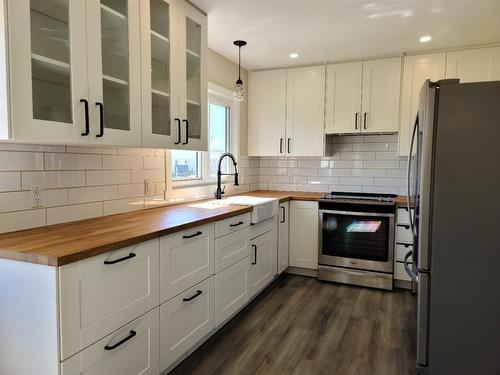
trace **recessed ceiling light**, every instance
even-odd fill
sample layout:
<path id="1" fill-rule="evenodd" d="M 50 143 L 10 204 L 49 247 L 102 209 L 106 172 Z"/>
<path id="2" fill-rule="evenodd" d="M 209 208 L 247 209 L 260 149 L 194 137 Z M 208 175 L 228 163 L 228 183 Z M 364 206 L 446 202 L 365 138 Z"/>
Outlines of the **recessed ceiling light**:
<path id="1" fill-rule="evenodd" d="M 295 59 L 299 57 L 299 54 L 297 53 L 290 53 L 289 56 L 290 58 Z"/>
<path id="2" fill-rule="evenodd" d="M 428 36 L 423 36 L 419 38 L 419 40 L 421 43 L 425 43 L 431 41 L 432 39 L 432 37 L 427 35 Z"/>

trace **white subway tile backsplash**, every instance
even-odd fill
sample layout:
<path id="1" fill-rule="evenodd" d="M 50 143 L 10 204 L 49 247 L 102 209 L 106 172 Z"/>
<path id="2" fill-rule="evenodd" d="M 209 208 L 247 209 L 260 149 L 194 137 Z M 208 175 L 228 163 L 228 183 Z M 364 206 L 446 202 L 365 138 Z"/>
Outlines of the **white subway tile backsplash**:
<path id="1" fill-rule="evenodd" d="M 388 186 L 384 187 L 380 186 L 363 186 L 363 192 L 370 193 L 377 193 L 394 194 L 398 194 L 399 190 L 397 187 L 392 187 Z"/>
<path id="2" fill-rule="evenodd" d="M 151 156 L 145 156 L 144 159 L 144 169 L 165 169 L 165 157 L 159 156 L 149 157 Z"/>
<path id="3" fill-rule="evenodd" d="M 39 209 L 35 210 L 25 211 L 20 211 L 8 213 L 0 214 L 0 233 L 4 233 L 32 228 L 39 227 L 46 225 L 46 213 L 45 209 Z"/>
<path id="4" fill-rule="evenodd" d="M 116 148 L 106 147 L 97 148 L 99 147 L 74 146 L 66 146 L 66 153 L 89 154 L 106 155 L 110 154 L 114 154 L 118 153 Z"/>
<path id="5" fill-rule="evenodd" d="M 0 143 L 0 150 L 7 151 L 17 151 L 40 152 L 65 152 L 65 146 L 43 145 L 26 144 L 8 143 Z"/>
<path id="6" fill-rule="evenodd" d="M 117 154 L 122 155 L 127 155 L 146 156 L 155 156 L 157 151 L 157 149 L 142 148 L 118 148 L 117 150 Z"/>
<path id="7" fill-rule="evenodd" d="M 270 183 L 268 184 L 268 188 L 269 190 L 286 191 L 298 191 L 298 186 L 295 184 L 282 184 L 274 183 Z"/>
<path id="8" fill-rule="evenodd" d="M 44 207 L 50 207 L 63 206 L 68 204 L 68 196 L 67 189 L 47 189 L 43 191 L 43 203 Z"/>
<path id="9" fill-rule="evenodd" d="M 21 173 L 17 171 L 15 172 L 0 172 L 0 192 L 13 191 L 20 190 L 21 188 Z"/>
<path id="10" fill-rule="evenodd" d="M 358 168 L 362 168 L 363 162 L 364 161 L 358 160 L 333 160 L 331 161 L 330 162 L 330 169 L 339 169 Z"/>
<path id="11" fill-rule="evenodd" d="M 407 182 L 408 181 L 404 178 L 375 178 L 375 183 L 373 183 L 377 186 L 387 186 L 398 187 L 402 187 L 406 186 Z"/>
<path id="12" fill-rule="evenodd" d="M 45 170 L 63 170 L 67 171 L 76 170 L 98 170 L 102 168 L 102 155 L 76 154 L 52 153 L 45 153 Z"/>
<path id="13" fill-rule="evenodd" d="M 87 186 L 109 185 L 120 184 L 127 184 L 131 183 L 131 170 L 109 170 L 105 171 L 86 171 Z"/>
<path id="14" fill-rule="evenodd" d="M 0 151 L 0 171 L 30 171 L 43 170 L 44 168 L 43 153 L 34 152 Z"/>
<path id="15" fill-rule="evenodd" d="M 385 135 L 366 135 L 362 138 L 364 138 L 364 142 L 379 142 L 386 143 L 384 142 L 393 143 L 397 143 L 398 141 L 398 134 L 389 134 Z"/>
<path id="16" fill-rule="evenodd" d="M 0 213 L 27 210 L 31 208 L 31 195 L 29 191 L 19 191 L 13 192 L 0 193 Z"/>
<path id="17" fill-rule="evenodd" d="M 283 159 L 285 160 L 275 159 L 270 159 L 272 160 L 268 160 L 268 167 L 280 167 L 293 168 L 297 167 L 297 160 L 291 160 Z"/>
<path id="18" fill-rule="evenodd" d="M 399 161 L 397 160 L 363 160 L 362 167 L 363 168 L 372 168 L 399 169 Z"/>
<path id="19" fill-rule="evenodd" d="M 108 186 L 100 186 L 88 187 L 76 188 L 68 189 L 68 204 L 76 204 L 109 200 L 118 199 L 118 185 L 110 185 Z"/>
<path id="20" fill-rule="evenodd" d="M 50 171 L 46 172 L 21 172 L 22 182 L 22 190 L 29 190 L 36 185 L 46 189 L 53 188 L 78 187 L 85 185 L 85 171 Z"/>
<path id="21" fill-rule="evenodd" d="M 308 177 L 308 184 L 323 184 L 327 185 L 332 184 L 338 184 L 340 183 L 340 179 L 339 177 L 335 177 L 323 176 L 321 177 L 317 176 L 315 177 Z"/>
<path id="22" fill-rule="evenodd" d="M 119 185 L 118 188 L 118 192 L 119 198 L 129 198 L 133 197 L 144 196 L 145 194 L 145 184 L 143 183 L 138 183 L 134 184 L 129 184 Z"/>
<path id="23" fill-rule="evenodd" d="M 364 169 L 351 169 L 351 176 L 354 177 L 386 177 L 387 175 L 387 170 L 385 169 L 372 169 L 366 168 Z"/>
<path id="24" fill-rule="evenodd" d="M 140 210 L 144 208 L 144 197 L 137 198 L 132 198 L 116 200 L 107 201 L 103 202 L 104 215 L 109 215 Z"/>
<path id="25" fill-rule="evenodd" d="M 375 158 L 378 160 L 398 160 L 398 157 L 397 152 L 393 151 L 394 152 L 376 152 L 376 154 Z"/>
<path id="26" fill-rule="evenodd" d="M 363 191 L 363 187 L 362 186 L 354 185 L 340 185 L 336 184 L 334 185 L 330 185 L 329 187 L 329 191 L 346 192 L 361 192 Z"/>
<path id="27" fill-rule="evenodd" d="M 355 151 L 357 152 L 341 152 L 341 159 L 344 160 L 374 160 L 375 158 L 375 152 L 374 152 Z"/>
<path id="28" fill-rule="evenodd" d="M 132 183 L 138 183 L 143 182 L 147 179 L 149 179 L 155 182 L 165 181 L 165 170 L 133 170 L 132 173 Z"/>
<path id="29" fill-rule="evenodd" d="M 64 206 L 51 208 L 47 208 L 47 224 L 49 225 L 72 221 L 88 219 L 101 216 L 103 215 L 103 202 L 96 202 L 94 203 L 89 203 L 77 205 Z"/>
<path id="30" fill-rule="evenodd" d="M 374 183 L 374 178 L 354 177 L 340 177 L 340 181 L 339 183 L 343 185 L 373 185 Z"/>
<path id="31" fill-rule="evenodd" d="M 290 168 L 289 170 L 289 174 L 293 176 L 316 176 L 318 175 L 318 171 L 326 170 L 328 169 L 324 169 L 320 168 L 319 170 L 315 168 Z"/>
<path id="32" fill-rule="evenodd" d="M 356 143 L 352 145 L 353 152 L 354 151 L 381 151 L 379 152 L 386 151 L 392 151 L 393 147 L 392 148 L 393 143 Z"/>
<path id="33" fill-rule="evenodd" d="M 298 160 L 298 167 L 301 168 L 329 168 L 329 165 L 330 161 L 328 160 Z"/>
<path id="34" fill-rule="evenodd" d="M 349 169 L 318 169 L 318 176 L 329 176 L 333 177 L 346 176 L 350 176 L 351 174 L 351 170 Z"/>
<path id="35" fill-rule="evenodd" d="M 303 185 L 299 184 L 297 187 L 298 192 L 299 191 L 310 192 L 321 192 L 325 193 L 329 191 L 329 186 L 325 184 L 307 184 Z"/>
<path id="36" fill-rule="evenodd" d="M 112 155 L 103 155 L 103 165 L 102 169 L 107 170 L 116 170 L 139 169 L 143 169 L 144 165 L 144 158 L 141 156 L 134 156 Z"/>
<path id="37" fill-rule="evenodd" d="M 288 175 L 288 169 L 286 168 L 260 168 L 260 175 Z"/>

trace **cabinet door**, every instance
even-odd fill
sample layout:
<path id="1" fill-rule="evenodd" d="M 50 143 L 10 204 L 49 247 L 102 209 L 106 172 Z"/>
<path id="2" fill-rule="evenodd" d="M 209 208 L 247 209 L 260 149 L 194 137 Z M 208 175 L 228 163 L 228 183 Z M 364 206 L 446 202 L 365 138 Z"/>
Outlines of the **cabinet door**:
<path id="1" fill-rule="evenodd" d="M 142 243 L 59 267 L 60 298 L 59 302 L 60 310 L 61 359 L 65 359 L 127 323 L 150 310 L 159 304 L 159 266 L 159 239 L 155 239 Z"/>
<path id="2" fill-rule="evenodd" d="M 248 302 L 250 297 L 249 282 L 250 257 L 247 257 L 221 272 L 215 276 L 215 326 L 218 327 L 231 317 Z"/>
<path id="3" fill-rule="evenodd" d="M 180 9 L 179 28 L 179 47 L 178 51 L 179 61 L 179 108 L 177 116 L 181 121 L 181 127 L 180 148 L 191 150 L 207 151 L 207 139 L 208 121 L 207 112 L 208 108 L 207 95 L 207 78 L 206 69 L 207 63 L 206 59 L 207 53 L 207 17 L 185 1 L 179 4 Z"/>
<path id="4" fill-rule="evenodd" d="M 310 201 L 290 201 L 290 266 L 313 269 L 318 269 L 318 233 L 319 229 L 318 214 L 318 203 Z"/>
<path id="5" fill-rule="evenodd" d="M 251 243 L 251 262 L 249 275 L 250 283 L 251 297 L 257 294 L 262 290 L 272 281 L 277 272 L 277 232 L 275 228 L 273 230 L 254 239 Z"/>
<path id="6" fill-rule="evenodd" d="M 202 339 L 211 332 L 215 326 L 214 322 L 214 277 L 212 276 L 164 304 L 160 306 L 160 321 L 161 333 L 160 350 L 161 372 L 166 369 Z"/>
<path id="7" fill-rule="evenodd" d="M 446 78 L 459 78 L 461 83 L 487 81 L 500 80 L 500 47 L 494 47 L 490 48 L 474 49 L 470 50 L 449 52 L 447 53 L 446 74 Z"/>
<path id="8" fill-rule="evenodd" d="M 140 25 L 139 0 L 88 0 L 87 5 L 87 39 L 90 109 L 90 116 L 92 125 L 91 143 L 100 144 L 134 146 L 141 146 L 141 96 Z"/>
<path id="9" fill-rule="evenodd" d="M 110 375 L 156 375 L 160 373 L 159 366 L 159 307 L 133 321 L 63 362 L 61 366 L 61 375 L 99 375 L 103 374 Z"/>
<path id="10" fill-rule="evenodd" d="M 289 263 L 289 202 L 285 202 L 280 204 L 280 212 L 278 230 L 278 274 L 280 274 L 288 267 Z"/>
<path id="11" fill-rule="evenodd" d="M 324 108 L 325 86 L 325 66 L 315 66 L 305 68 L 289 69 L 287 72 L 287 112 L 286 135 L 286 154 L 296 156 L 322 156 L 324 145 Z"/>
<path id="12" fill-rule="evenodd" d="M 411 134 L 418 109 L 419 96 L 422 85 L 428 79 L 435 81 L 445 78 L 446 58 L 446 53 L 435 53 L 425 55 L 407 56 L 404 58 L 403 75 L 401 113 L 399 136 L 399 156 L 408 156 Z"/>
<path id="13" fill-rule="evenodd" d="M 286 69 L 256 72 L 250 72 L 249 85 L 251 88 L 249 92 L 249 123 L 248 138 L 249 136 L 248 150 L 249 156 L 284 156 L 286 151 L 285 138 L 286 94 Z"/>
<path id="14" fill-rule="evenodd" d="M 77 0 L 8 0 L 9 31 L 10 87 L 12 136 L 13 140 L 23 140 L 60 143 L 88 143 L 90 138 L 86 131 L 85 110 L 85 103 L 88 99 L 85 6 L 85 2 Z"/>
<path id="15" fill-rule="evenodd" d="M 375 132 L 373 133 L 385 132 L 389 133 L 398 131 L 399 123 L 399 109 L 400 97 L 401 75 L 401 58 L 397 58 L 383 59 L 363 62 L 362 108 L 361 131 L 365 133 Z"/>
<path id="16" fill-rule="evenodd" d="M 177 39 L 177 19 L 178 13 L 176 0 L 144 0 L 141 4 L 141 57 L 142 77 L 142 136 L 143 146 L 150 147 L 164 147 L 172 148 L 178 140 L 178 130 L 174 119 L 178 106 L 177 75 L 176 71 L 178 62 L 174 43 Z"/>
<path id="17" fill-rule="evenodd" d="M 214 273 L 214 223 L 208 224 L 176 233 L 160 238 L 160 301 L 163 302 L 175 296 L 191 287 L 197 283 L 205 279 Z"/>
<path id="18" fill-rule="evenodd" d="M 250 252 L 250 228 L 248 227 L 236 232 L 220 237 L 215 240 L 215 271 L 219 272 L 248 256 Z"/>
<path id="19" fill-rule="evenodd" d="M 326 127 L 325 132 L 331 134 L 336 134 L 355 133 L 360 131 L 361 107 L 362 67 L 362 62 L 354 62 L 352 63 L 333 64 L 327 66 L 326 97 L 326 102 L 325 117 Z"/>

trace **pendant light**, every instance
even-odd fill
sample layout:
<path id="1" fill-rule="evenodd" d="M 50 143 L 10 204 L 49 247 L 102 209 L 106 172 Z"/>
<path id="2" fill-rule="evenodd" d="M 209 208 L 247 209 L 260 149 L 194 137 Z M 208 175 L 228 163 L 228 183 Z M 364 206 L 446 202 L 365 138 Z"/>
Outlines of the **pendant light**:
<path id="1" fill-rule="evenodd" d="M 235 45 L 239 48 L 238 70 L 238 78 L 234 87 L 234 91 L 233 92 L 234 96 L 237 101 L 243 101 L 246 94 L 246 88 L 242 80 L 241 79 L 241 47 L 245 46 L 248 42 L 241 40 L 237 40 L 232 43 Z"/>

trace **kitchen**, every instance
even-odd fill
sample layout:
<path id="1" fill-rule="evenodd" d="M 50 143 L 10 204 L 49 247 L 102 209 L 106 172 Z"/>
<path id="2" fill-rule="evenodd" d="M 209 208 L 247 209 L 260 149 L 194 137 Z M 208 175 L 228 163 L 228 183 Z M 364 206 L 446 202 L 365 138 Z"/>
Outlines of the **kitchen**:
<path id="1" fill-rule="evenodd" d="M 430 2 L 353 2 L 318 0 L 314 5 L 297 1 L 147 0 L 1 0 L 0 104 L 0 375 L 191 374 L 499 374 L 500 320 L 497 232 L 500 180 L 495 163 L 499 161 L 500 35 L 498 1 Z"/>

